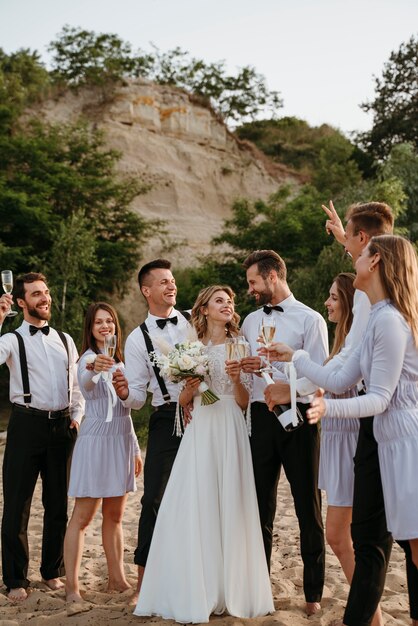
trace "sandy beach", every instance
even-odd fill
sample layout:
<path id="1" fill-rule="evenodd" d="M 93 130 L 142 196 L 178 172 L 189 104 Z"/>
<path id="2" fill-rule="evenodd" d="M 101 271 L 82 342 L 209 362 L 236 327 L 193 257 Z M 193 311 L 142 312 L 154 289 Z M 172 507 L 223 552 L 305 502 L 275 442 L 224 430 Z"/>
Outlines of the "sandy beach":
<path id="1" fill-rule="evenodd" d="M 41 489 L 39 480 L 32 505 L 32 513 L 29 526 L 29 536 L 31 555 L 29 574 L 31 585 L 29 599 L 18 605 L 13 605 L 6 596 L 6 590 L 2 586 L 0 596 L 0 626 L 15 626 L 28 623 L 34 626 L 62 626 L 70 624 L 81 626 L 109 626 L 117 624 L 134 624 L 151 622 L 157 625 L 171 623 L 157 618 L 138 618 L 132 615 L 132 607 L 128 606 L 129 592 L 114 595 L 106 592 L 106 564 L 101 542 L 101 516 L 97 515 L 87 532 L 85 549 L 81 573 L 81 582 L 85 603 L 76 605 L 66 604 L 63 590 L 51 591 L 41 582 L 39 570 L 42 521 Z M 304 599 L 302 589 L 302 567 L 298 547 L 298 529 L 289 487 L 283 476 L 279 484 L 278 509 L 275 525 L 271 579 L 276 611 L 273 615 L 251 620 L 243 620 L 229 616 L 217 616 L 210 619 L 219 626 L 238 626 L 242 624 L 270 626 L 326 626 L 334 619 L 342 617 L 348 591 L 348 587 L 336 557 L 327 548 L 326 580 L 321 612 L 309 618 L 304 614 Z M 382 603 L 383 615 L 387 626 L 410 625 L 403 553 L 394 545 Z M 133 563 L 133 551 L 135 547 L 143 479 L 138 479 L 138 492 L 129 496 L 124 519 L 125 543 L 125 564 L 128 578 L 133 585 L 136 577 L 136 568 Z M 3 437 L 0 441 L 0 460 L 2 460 L 5 442 Z M 74 504 L 71 499 L 69 511 Z"/>

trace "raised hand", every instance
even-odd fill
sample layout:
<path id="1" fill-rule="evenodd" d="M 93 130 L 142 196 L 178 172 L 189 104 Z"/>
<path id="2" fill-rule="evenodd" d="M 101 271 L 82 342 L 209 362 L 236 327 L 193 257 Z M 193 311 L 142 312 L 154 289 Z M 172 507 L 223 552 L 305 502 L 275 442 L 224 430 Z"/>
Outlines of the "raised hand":
<path id="1" fill-rule="evenodd" d="M 114 364 L 115 363 L 114 359 L 104 354 L 98 354 L 95 359 L 94 364 L 94 371 L 96 372 L 100 372 L 104 371 L 105 372 L 109 371 Z"/>
<path id="2" fill-rule="evenodd" d="M 10 310 L 13 303 L 13 299 L 11 295 L 9 294 L 3 294 L 0 298 L 0 325 L 2 324 L 7 314 Z"/>
<path id="3" fill-rule="evenodd" d="M 263 364 L 262 359 L 258 356 L 249 356 L 241 359 L 240 363 L 243 372 L 248 373 L 258 373 Z"/>
<path id="4" fill-rule="evenodd" d="M 281 362 L 285 361 L 290 362 L 294 353 L 294 350 L 285 344 L 280 342 L 272 342 L 269 348 L 264 347 L 260 347 L 257 351 L 261 356 L 265 356 L 269 355 L 270 360 L 281 361 Z"/>
<path id="5" fill-rule="evenodd" d="M 232 381 L 232 382 L 237 383 L 241 382 L 240 381 L 240 374 L 241 368 L 240 361 L 234 360 L 226 360 L 225 363 L 225 370 L 228 375 Z"/>
<path id="6" fill-rule="evenodd" d="M 264 393 L 265 399 L 268 407 L 271 412 L 276 405 L 284 405 L 290 403 L 290 387 L 288 383 L 278 381 L 273 384 L 266 386 Z"/>
<path id="7" fill-rule="evenodd" d="M 129 394 L 129 389 L 128 382 L 122 371 L 120 369 L 116 369 L 113 373 L 112 380 L 116 393 L 121 400 L 126 400 Z"/>
<path id="8" fill-rule="evenodd" d="M 316 424 L 325 415 L 326 409 L 325 402 L 323 398 L 324 393 L 324 389 L 318 389 L 312 402 L 311 401 L 311 405 L 306 414 L 306 417 L 310 425 L 311 424 Z"/>
<path id="9" fill-rule="evenodd" d="M 332 233 L 337 241 L 343 245 L 344 245 L 345 241 L 345 231 L 342 222 L 335 209 L 332 200 L 329 203 L 329 208 L 325 205 L 321 205 L 328 217 L 326 221 L 325 227 L 328 234 Z"/>

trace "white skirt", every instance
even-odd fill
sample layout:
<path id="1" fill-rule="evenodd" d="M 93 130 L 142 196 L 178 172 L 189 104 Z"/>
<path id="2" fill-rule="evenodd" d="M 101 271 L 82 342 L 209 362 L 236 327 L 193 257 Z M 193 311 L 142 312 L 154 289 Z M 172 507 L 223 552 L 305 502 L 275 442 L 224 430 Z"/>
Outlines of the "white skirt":
<path id="1" fill-rule="evenodd" d="M 207 623 L 212 613 L 221 614 L 226 611 L 239 618 L 251 618 L 274 612 L 274 608 L 260 525 L 250 449 L 244 416 L 232 396 L 222 396 L 219 401 L 209 406 L 195 406 L 192 421 L 186 428 L 159 511 L 139 598 L 134 614 L 140 616 L 156 615 L 182 623 Z"/>

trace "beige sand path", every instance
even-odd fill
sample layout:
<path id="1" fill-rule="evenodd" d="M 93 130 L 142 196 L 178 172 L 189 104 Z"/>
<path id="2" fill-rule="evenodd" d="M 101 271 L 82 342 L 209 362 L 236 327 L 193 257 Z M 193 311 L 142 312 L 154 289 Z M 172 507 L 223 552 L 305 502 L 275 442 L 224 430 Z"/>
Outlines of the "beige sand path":
<path id="1" fill-rule="evenodd" d="M 0 626 L 16 626 L 24 623 L 33 626 L 109 626 L 122 624 L 131 625 L 151 622 L 158 626 L 174 624 L 157 618 L 137 618 L 132 615 L 132 608 L 127 605 L 128 594 L 116 595 L 106 593 L 106 567 L 100 536 L 101 516 L 97 516 L 87 533 L 86 546 L 82 568 L 81 583 L 86 601 L 85 606 L 66 604 L 63 591 L 50 591 L 40 580 L 39 568 L 42 521 L 42 508 L 40 498 L 40 486 L 38 482 L 34 498 L 30 523 L 30 534 L 31 564 L 29 574 L 32 583 L 30 597 L 19 606 L 12 605 L 6 597 L 4 586 L 0 590 Z M 297 524 L 287 481 L 283 477 L 279 484 L 278 509 L 275 525 L 273 558 L 271 577 L 276 610 L 275 615 L 251 620 L 242 620 L 228 616 L 215 617 L 210 620 L 217 626 L 291 626 L 326 626 L 334 619 L 342 616 L 348 588 L 336 558 L 328 548 L 326 582 L 321 612 L 308 619 L 303 611 L 304 601 L 302 590 L 302 567 L 298 552 L 298 537 Z M 400 548 L 394 547 L 382 605 L 386 626 L 406 626 L 410 624 L 403 557 Z M 139 491 L 129 496 L 124 522 L 125 536 L 125 558 L 128 578 L 134 585 L 136 569 L 132 562 L 132 555 L 135 547 L 142 483 L 141 478 L 138 482 Z M 0 443 L 1 461 L 4 447 L 4 439 Z M 3 506 L 0 499 L 0 512 Z"/>

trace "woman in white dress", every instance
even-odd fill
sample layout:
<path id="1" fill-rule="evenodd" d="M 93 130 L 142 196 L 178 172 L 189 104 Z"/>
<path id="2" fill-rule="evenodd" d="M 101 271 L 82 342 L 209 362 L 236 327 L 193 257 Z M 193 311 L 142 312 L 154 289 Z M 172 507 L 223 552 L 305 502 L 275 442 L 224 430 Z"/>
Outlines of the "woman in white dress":
<path id="1" fill-rule="evenodd" d="M 137 616 L 156 615 L 183 623 L 207 623 L 212 613 L 221 614 L 225 612 L 242 619 L 260 616 L 274 611 L 270 582 L 264 553 L 245 415 L 249 403 L 248 380 L 240 371 L 239 361 L 226 361 L 225 338 L 237 335 L 239 317 L 234 311 L 234 295 L 230 287 L 212 286 L 201 291 L 192 310 L 192 322 L 201 341 L 207 346 L 210 373 L 206 382 L 220 400 L 211 405 L 203 407 L 197 394 L 198 378 L 188 378 L 178 402 L 185 407 L 193 403 L 192 418 L 185 431 L 159 511 L 138 603 L 134 612 Z"/>
<path id="2" fill-rule="evenodd" d="M 328 373 L 311 361 L 304 351 L 294 352 L 283 344 L 275 344 L 271 356 L 280 360 L 293 360 L 299 374 L 336 393 L 341 393 L 360 378 L 365 379 L 366 395 L 347 399 L 335 399 L 315 398 L 308 412 L 308 420 L 315 424 L 322 416 L 341 418 L 374 416 L 374 434 L 377 441 L 387 522 L 387 527 L 405 550 L 411 615 L 414 626 L 418 626 L 418 376 L 418 264 L 415 249 L 405 238 L 387 235 L 373 237 L 356 262 L 356 278 L 353 286 L 366 292 L 372 305 L 369 322 L 362 343 L 347 360 L 342 369 Z"/>
<path id="3" fill-rule="evenodd" d="M 78 379 L 81 391 L 86 400 L 85 414 L 74 449 L 70 473 L 69 496 L 76 498 L 74 507 L 65 537 L 64 548 L 64 559 L 66 570 L 66 592 L 67 602 L 82 602 L 78 580 L 84 544 L 85 531 L 102 502 L 102 537 L 108 568 L 108 590 L 122 592 L 130 587 L 123 570 L 123 539 L 122 520 L 128 492 L 136 490 L 135 476 L 139 476 L 142 466 L 141 455 L 129 410 L 118 400 L 112 408 L 113 396 L 109 387 L 112 383 L 105 380 L 101 372 L 111 372 L 116 368 L 122 368 L 121 335 L 117 314 L 113 307 L 103 302 L 90 304 L 85 316 L 83 342 L 78 368 Z M 117 341 L 114 359 L 103 354 L 106 335 L 116 335 Z"/>
<path id="4" fill-rule="evenodd" d="M 353 575 L 355 562 L 351 533 L 352 507 L 354 483 L 354 457 L 357 445 L 359 426 L 359 418 L 351 418 L 344 420 L 330 417 L 322 421 L 318 487 L 327 493 L 326 536 L 328 543 L 339 560 L 349 584 Z M 325 303 L 330 321 L 336 324 L 333 346 L 328 361 L 338 354 L 343 347 L 353 319 L 353 306 L 355 273 L 340 273 L 334 280 L 329 291 L 329 297 Z M 357 395 L 357 386 L 355 385 L 340 397 L 349 397 Z M 329 394 L 329 398 L 337 396 Z"/>

